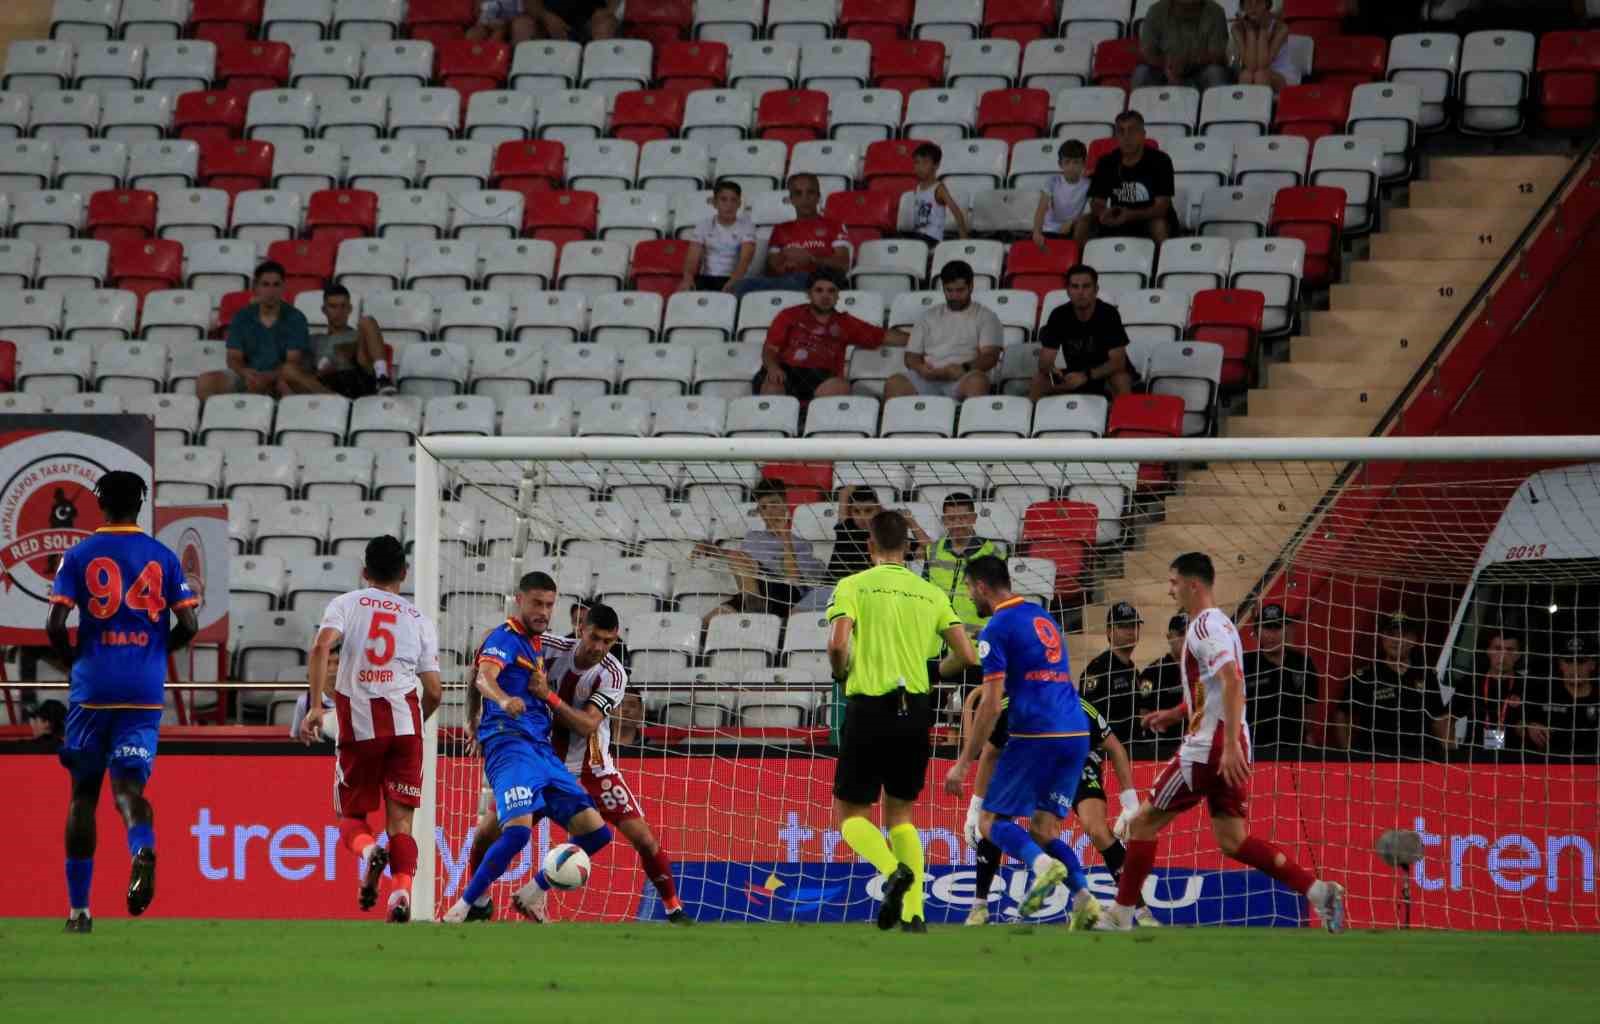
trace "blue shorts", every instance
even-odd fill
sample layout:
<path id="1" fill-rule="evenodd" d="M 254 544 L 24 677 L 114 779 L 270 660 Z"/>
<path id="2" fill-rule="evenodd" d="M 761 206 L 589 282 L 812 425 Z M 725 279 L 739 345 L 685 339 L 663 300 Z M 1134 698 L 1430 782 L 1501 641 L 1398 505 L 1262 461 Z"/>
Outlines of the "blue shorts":
<path id="1" fill-rule="evenodd" d="M 1031 815 L 1036 811 L 1044 811 L 1064 819 L 1070 813 L 1085 761 L 1089 752 L 1089 739 L 1086 735 L 1062 738 L 1020 738 L 1013 735 L 1002 752 L 983 803 L 983 810 L 1004 819 Z"/>
<path id="2" fill-rule="evenodd" d="M 508 734 L 487 741 L 484 746 L 485 771 L 495 797 L 498 818 L 502 823 L 529 814 L 546 816 L 564 827 L 574 816 L 596 805 L 573 775 L 548 747 L 535 745 L 522 735 Z"/>
<path id="3" fill-rule="evenodd" d="M 113 778 L 146 782 L 151 774 L 157 749 L 159 726 L 162 715 L 161 709 L 90 708 L 74 704 L 69 709 L 65 723 L 65 738 L 58 757 L 74 778 L 98 777 L 109 769 Z"/>

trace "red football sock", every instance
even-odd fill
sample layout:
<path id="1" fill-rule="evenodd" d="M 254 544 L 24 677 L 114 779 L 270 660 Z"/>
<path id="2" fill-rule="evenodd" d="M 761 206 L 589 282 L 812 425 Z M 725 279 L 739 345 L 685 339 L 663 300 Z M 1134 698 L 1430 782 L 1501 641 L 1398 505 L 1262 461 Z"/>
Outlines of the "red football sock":
<path id="1" fill-rule="evenodd" d="M 670 859 L 663 848 L 658 847 L 654 853 L 648 856 L 640 853 L 640 861 L 652 883 L 657 889 L 664 904 L 669 911 L 677 909 L 680 905 L 677 897 Z"/>
<path id="2" fill-rule="evenodd" d="M 1117 904 L 1131 909 L 1139 904 L 1143 885 L 1154 866 L 1157 844 L 1154 839 L 1144 840 L 1131 839 L 1125 842 L 1126 854 L 1118 884 Z"/>
<path id="3" fill-rule="evenodd" d="M 1305 894 L 1316 880 L 1313 873 L 1293 861 L 1277 846 L 1267 841 L 1251 836 L 1246 839 L 1232 856 L 1237 860 L 1264 873 L 1300 893 Z"/>
<path id="4" fill-rule="evenodd" d="M 366 849 L 376 842 L 365 818 L 343 817 L 340 821 L 340 832 L 342 843 L 346 849 L 359 856 L 363 855 Z"/>
<path id="5" fill-rule="evenodd" d="M 391 834 L 388 847 L 390 862 L 390 869 L 397 882 L 401 875 L 408 877 L 415 874 L 418 858 L 418 848 L 416 840 L 410 834 Z"/>

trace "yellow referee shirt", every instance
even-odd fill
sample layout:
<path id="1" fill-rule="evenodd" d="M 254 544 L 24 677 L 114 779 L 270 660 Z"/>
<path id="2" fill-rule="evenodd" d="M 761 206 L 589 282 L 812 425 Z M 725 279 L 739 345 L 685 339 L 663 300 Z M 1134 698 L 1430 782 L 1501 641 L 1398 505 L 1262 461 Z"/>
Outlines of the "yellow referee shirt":
<path id="1" fill-rule="evenodd" d="M 928 660 L 939 655 L 945 631 L 962 623 L 945 592 L 909 571 L 903 564 L 885 563 L 839 580 L 826 615 L 831 622 L 841 617 L 851 618 L 853 653 L 844 695 L 881 696 L 903 689 L 911 693 L 929 692 Z"/>

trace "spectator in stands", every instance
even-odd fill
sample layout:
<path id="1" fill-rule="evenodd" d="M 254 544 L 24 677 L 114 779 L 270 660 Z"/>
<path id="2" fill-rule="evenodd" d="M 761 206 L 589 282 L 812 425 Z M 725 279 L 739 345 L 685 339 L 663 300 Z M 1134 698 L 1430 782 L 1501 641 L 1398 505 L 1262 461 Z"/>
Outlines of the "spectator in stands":
<path id="1" fill-rule="evenodd" d="M 912 192 L 912 236 L 921 238 L 933 247 L 944 241 L 947 214 L 954 218 L 961 239 L 969 238 L 969 226 L 964 212 L 943 183 L 939 182 L 938 171 L 942 161 L 942 149 L 935 144 L 923 142 L 913 150 L 913 172 L 917 183 Z"/>
<path id="2" fill-rule="evenodd" d="M 868 545 L 871 521 L 883 508 L 873 488 L 862 485 L 848 485 L 839 489 L 833 544 L 825 578 L 832 584 L 847 576 L 871 568 L 872 562 Z M 930 543 L 926 533 L 906 509 L 895 509 L 906 521 L 911 535 L 907 552 L 908 559 L 915 558 L 920 546 Z"/>
<path id="3" fill-rule="evenodd" d="M 615 38 L 620 32 L 622 0 L 525 0 L 526 11 L 537 27 L 538 36 L 549 40 L 569 40 L 581 43 Z"/>
<path id="4" fill-rule="evenodd" d="M 1563 639 L 1558 645 L 1555 657 L 1556 678 L 1538 681 L 1541 685 L 1531 687 L 1525 711 L 1524 738 L 1527 750 L 1545 752 L 1553 757 L 1592 760 L 1600 756 L 1600 686 L 1597 682 L 1597 644 L 1593 635 L 1572 635 Z"/>
<path id="5" fill-rule="evenodd" d="M 1141 745 L 1141 758 L 1162 759 L 1171 756 L 1181 738 L 1181 730 L 1178 724 L 1171 725 L 1163 733 L 1156 733 L 1143 724 L 1142 718 L 1151 712 L 1181 705 L 1184 699 L 1181 665 L 1182 654 L 1188 622 L 1187 616 L 1180 612 L 1169 619 L 1166 631 L 1168 652 L 1144 668 L 1139 674 L 1137 706 L 1141 720 L 1135 732 Z"/>
<path id="6" fill-rule="evenodd" d="M 966 567 L 974 558 L 991 555 L 1004 560 L 1009 556 L 1006 545 L 998 540 L 977 536 L 977 514 L 975 500 L 969 492 L 957 491 L 946 495 L 942 503 L 940 520 L 945 533 L 938 541 L 930 543 L 924 561 L 923 576 L 949 596 L 955 611 L 974 635 L 988 622 L 987 617 L 980 616 L 966 585 Z"/>
<path id="7" fill-rule="evenodd" d="M 1086 176 L 1087 148 L 1081 140 L 1067 138 L 1057 149 L 1059 174 L 1051 179 L 1048 186 L 1041 191 L 1034 217 L 1032 238 L 1036 245 L 1044 250 L 1047 237 L 1088 236 L 1093 226 L 1085 222 L 1080 229 L 1079 222 L 1085 220 L 1091 181 Z"/>
<path id="8" fill-rule="evenodd" d="M 1273 0 L 1243 0 L 1238 18 L 1234 22 L 1232 34 L 1238 81 L 1242 84 L 1256 84 L 1270 86 L 1276 93 L 1287 86 L 1300 84 L 1301 73 L 1287 47 L 1289 32 L 1287 22 L 1273 13 Z"/>
<path id="9" fill-rule="evenodd" d="M 1159 245 L 1177 232 L 1176 216 L 1174 212 L 1175 172 L 1171 157 L 1158 149 L 1147 146 L 1144 119 L 1138 111 L 1128 110 L 1118 115 L 1115 121 L 1118 147 L 1102 156 L 1093 169 L 1089 190 L 1090 216 L 1078 218 L 1074 226 L 1074 236 L 1081 246 L 1094 237 L 1147 237 Z"/>
<path id="10" fill-rule="evenodd" d="M 735 292 L 751 269 L 756 245 L 756 234 L 753 222 L 741 213 L 742 187 L 735 181 L 724 179 L 716 183 L 712 203 L 715 211 L 696 225 L 691 236 L 679 291 Z"/>
<path id="11" fill-rule="evenodd" d="M 974 301 L 974 270 L 966 261 L 956 260 L 946 263 L 939 274 L 946 303 L 929 309 L 912 327 L 904 355 L 905 372 L 893 375 L 885 384 L 885 399 L 915 395 L 939 395 L 960 400 L 989 394 L 991 389 L 990 373 L 999 362 L 1004 343 L 1004 329 L 997 315 L 983 304 Z"/>
<path id="12" fill-rule="evenodd" d="M 721 614 L 740 612 L 748 614 L 766 612 L 784 616 L 826 577 L 826 568 L 816 557 L 809 543 L 795 536 L 786 487 L 780 480 L 764 479 L 755 486 L 752 496 L 762 527 L 748 532 L 739 549 L 726 549 L 699 542 L 692 549 L 695 556 L 717 563 L 718 567 L 735 574 L 740 593 L 707 614 L 706 621 Z M 821 588 L 824 601 L 828 592 Z"/>
<path id="13" fill-rule="evenodd" d="M 1164 85 L 1186 85 L 1200 90 L 1230 84 L 1232 80 L 1227 64 L 1229 31 L 1226 12 L 1216 0 L 1158 0 L 1145 15 L 1140 32 L 1140 62 L 1131 80 L 1134 88 Z"/>
<path id="14" fill-rule="evenodd" d="M 1038 364 L 1029 389 L 1029 398 L 1036 403 L 1044 397 L 1061 394 L 1090 394 L 1111 397 L 1131 393 L 1139 380 L 1126 352 L 1130 342 L 1117 309 L 1098 298 L 1098 271 L 1086 264 L 1076 264 L 1067 271 L 1067 285 L 1070 301 L 1054 309 L 1039 333 L 1041 345 Z"/>
<path id="15" fill-rule="evenodd" d="M 310 341 L 311 357 L 319 379 L 326 388 L 352 400 L 375 394 L 393 394 L 395 389 L 391 381 L 384 340 L 377 321 L 369 316 L 362 316 L 353 328 L 349 322 L 352 306 L 349 290 L 341 285 L 332 285 L 324 290 L 322 310 L 328 322 L 327 331 L 312 335 Z"/>
<path id="16" fill-rule="evenodd" d="M 1419 633 L 1414 622 L 1401 612 L 1383 617 L 1378 638 L 1379 658 L 1357 670 L 1348 681 L 1345 698 L 1345 710 L 1338 723 L 1348 722 L 1348 746 L 1355 752 L 1383 757 L 1418 758 L 1439 756 L 1450 719 L 1437 682 L 1422 660 Z M 1330 735 L 1339 736 L 1343 729 L 1335 728 Z"/>
<path id="17" fill-rule="evenodd" d="M 763 366 L 752 378 L 752 390 L 759 395 L 789 395 L 807 403 L 815 398 L 848 395 L 851 386 L 844 375 L 847 349 L 852 345 L 867 348 L 905 345 L 908 339 L 905 331 L 884 329 L 836 309 L 840 288 L 838 280 L 828 271 L 813 272 L 806 285 L 809 302 L 783 310 L 771 322 L 762 354 Z"/>
<path id="18" fill-rule="evenodd" d="M 1108 648 L 1090 661 L 1083 670 L 1081 692 L 1108 721 L 1113 731 L 1124 744 L 1130 744 L 1138 735 L 1137 684 L 1138 669 L 1134 661 L 1134 651 L 1139 640 L 1142 616 L 1130 602 L 1118 601 L 1108 610 L 1106 621 Z"/>
<path id="19" fill-rule="evenodd" d="M 1456 687 L 1450 705 L 1452 720 L 1444 735 L 1445 747 L 1495 751 L 1521 749 L 1523 737 L 1524 710 L 1527 688 L 1523 665 L 1523 645 L 1519 635 L 1506 627 L 1491 627 L 1482 634 L 1482 648 L 1473 674 Z"/>
<path id="20" fill-rule="evenodd" d="M 770 236 L 764 276 L 746 276 L 735 290 L 735 294 L 742 296 L 751 292 L 777 290 L 806 290 L 811 275 L 817 270 L 832 270 L 842 275 L 849 270 L 851 255 L 849 237 L 842 226 L 818 212 L 821 196 L 819 180 L 815 174 L 801 173 L 789 177 L 788 187 L 795 218 L 791 221 L 777 225 Z"/>
<path id="21" fill-rule="evenodd" d="M 327 390 L 310 368 L 309 326 L 303 313 L 283 300 L 285 275 L 282 265 L 269 261 L 256 266 L 253 277 L 254 302 L 237 311 L 229 325 L 226 346 L 227 369 L 201 374 L 196 389 L 202 401 L 219 394 L 230 393 L 266 394 L 281 397 L 301 393 L 321 393 Z"/>
<path id="22" fill-rule="evenodd" d="M 1321 694 L 1320 676 L 1316 665 L 1306 654 L 1286 645 L 1286 632 L 1290 621 L 1281 603 L 1264 605 L 1257 623 L 1258 647 L 1245 653 L 1243 668 L 1248 703 L 1247 716 L 1253 751 L 1267 758 L 1293 758 L 1300 755 L 1309 711 Z"/>
<path id="23" fill-rule="evenodd" d="M 482 0 L 479 4 L 479 21 L 467 30 L 466 37 L 472 40 L 509 42 L 514 45 L 536 38 L 538 33 L 538 24 L 529 12 L 530 5 L 524 0 Z"/>

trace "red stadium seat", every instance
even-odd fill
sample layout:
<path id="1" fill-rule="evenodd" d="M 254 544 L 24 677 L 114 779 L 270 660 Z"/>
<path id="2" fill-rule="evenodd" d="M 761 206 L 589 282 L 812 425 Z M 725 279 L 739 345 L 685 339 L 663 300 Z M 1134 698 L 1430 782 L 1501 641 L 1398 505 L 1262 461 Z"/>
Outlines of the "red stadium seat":
<path id="1" fill-rule="evenodd" d="M 796 142 L 824 139 L 828 133 L 829 95 L 819 90 L 775 90 L 765 93 L 760 100 L 756 117 L 756 129 L 758 138 L 783 141 L 791 145 Z"/>
<path id="2" fill-rule="evenodd" d="M 686 102 L 686 93 L 664 89 L 626 91 L 616 96 L 612 120 L 611 137 L 637 142 L 642 145 L 650 141 L 677 137 L 682 124 Z"/>
<path id="3" fill-rule="evenodd" d="M 688 38 L 694 19 L 692 0 L 631 0 L 624 6 L 622 32 L 626 37 L 650 41 L 656 47 Z"/>
<path id="4" fill-rule="evenodd" d="M 113 242 L 124 239 L 139 240 L 153 237 L 156 231 L 158 199 L 155 191 L 124 189 L 97 191 L 90 196 L 87 209 L 86 236 L 100 241 Z"/>
<path id="5" fill-rule="evenodd" d="M 240 290 L 225 294 L 219 302 L 217 328 L 214 333 L 216 337 L 225 337 L 230 323 L 235 314 L 253 301 L 253 292 L 249 290 Z"/>
<path id="6" fill-rule="evenodd" d="M 938 87 L 943 82 L 945 61 L 945 48 L 943 43 L 935 40 L 896 40 L 874 43 L 871 64 L 872 83 L 874 87 L 899 90 L 908 100 L 911 93 L 919 89 Z"/>
<path id="7" fill-rule="evenodd" d="M 1284 0 L 1283 15 L 1291 33 L 1308 36 L 1319 40 L 1340 34 L 1346 10 L 1349 5 L 1348 0 Z"/>
<path id="8" fill-rule="evenodd" d="M 1139 40 L 1135 38 L 1120 38 L 1100 42 L 1095 49 L 1090 82 L 1095 85 L 1120 87 L 1126 91 L 1130 89 L 1132 77 L 1140 61 Z"/>
<path id="9" fill-rule="evenodd" d="M 824 500 L 827 494 L 832 493 L 834 469 L 831 463 L 788 462 L 763 464 L 760 470 L 761 478 L 782 481 L 786 486 L 786 499 L 792 510 L 803 504 Z"/>
<path id="10" fill-rule="evenodd" d="M 1333 283 L 1338 277 L 1341 260 L 1346 194 L 1342 188 L 1319 186 L 1301 186 L 1279 190 L 1275 197 L 1269 229 L 1272 235 L 1302 239 L 1307 246 L 1303 281 L 1313 287 L 1322 287 Z"/>
<path id="11" fill-rule="evenodd" d="M 1117 141 L 1114 137 L 1103 137 L 1090 141 L 1087 150 L 1087 173 L 1091 174 L 1101 158 L 1119 148 Z M 1147 136 L 1145 143 L 1147 149 L 1161 149 L 1159 142 L 1152 137 Z"/>
<path id="12" fill-rule="evenodd" d="M 225 91 L 189 91 L 178 96 L 174 110 L 173 131 L 177 138 L 200 142 L 236 139 L 242 135 L 246 117 L 246 102 L 241 95 Z"/>
<path id="13" fill-rule="evenodd" d="M 633 278 L 633 289 L 651 292 L 667 297 L 676 291 L 681 280 L 690 245 L 687 241 L 671 239 L 641 241 L 635 246 L 632 254 L 631 271 Z"/>
<path id="14" fill-rule="evenodd" d="M 491 173 L 491 188 L 519 191 L 528 197 L 535 193 L 559 189 L 564 179 L 564 144 L 554 140 L 504 141 L 497 147 Z"/>
<path id="15" fill-rule="evenodd" d="M 226 42 L 251 39 L 257 35 L 262 21 L 263 0 L 193 0 L 190 14 L 188 36 L 221 44 Z"/>
<path id="16" fill-rule="evenodd" d="M 201 187 L 221 189 L 236 197 L 239 192 L 270 188 L 275 150 L 272 143 L 259 140 L 204 141 L 200 146 L 199 179 Z"/>
<path id="17" fill-rule="evenodd" d="M 844 227 L 849 235 L 852 245 L 859 246 L 862 242 L 879 239 L 894 234 L 897 222 L 900 193 L 870 189 L 866 190 L 835 192 L 828 197 L 824 207 L 824 216 Z"/>
<path id="18" fill-rule="evenodd" d="M 333 278 L 338 244 L 336 239 L 285 240 L 272 243 L 268 249 L 267 258 L 284 266 L 286 291 L 320 290 Z"/>
<path id="19" fill-rule="evenodd" d="M 728 59 L 728 47 L 723 42 L 695 40 L 686 42 L 671 42 L 655 49 L 654 73 L 661 89 L 687 93 L 695 90 L 722 88 L 726 82 Z"/>
<path id="20" fill-rule="evenodd" d="M 1021 536 L 1021 554 L 1027 557 L 1049 559 L 1056 564 L 1056 597 L 1075 601 L 1082 597 L 1082 578 L 1098 532 L 1098 508 L 1091 503 L 1054 500 L 1030 504 L 1024 513 Z M 1182 402 L 1179 398 L 1180 422 Z"/>
<path id="21" fill-rule="evenodd" d="M 1009 145 L 1049 135 L 1050 93 L 1041 89 L 990 90 L 981 96 L 977 114 L 977 132 L 980 138 L 1004 140 Z"/>
<path id="22" fill-rule="evenodd" d="M 335 245 L 344 240 L 369 237 L 375 234 L 379 198 L 376 192 L 360 189 L 317 190 L 309 199 L 306 212 L 306 238 L 316 241 L 326 241 Z"/>
<path id="23" fill-rule="evenodd" d="M 1287 87 L 1280 92 L 1273 129 L 1275 133 L 1302 137 L 1313 143 L 1324 136 L 1343 133 L 1348 119 L 1353 87 L 1342 84 L 1309 84 Z"/>
<path id="24" fill-rule="evenodd" d="M 437 76 L 442 86 L 456 89 L 462 93 L 463 110 L 471 92 L 504 88 L 511 64 L 511 48 L 507 43 L 487 41 L 458 40 L 445 43 L 437 49 Z"/>
<path id="25" fill-rule="evenodd" d="M 913 153 L 922 140 L 904 139 L 890 139 L 870 143 L 866 149 L 862 166 L 862 179 L 867 189 L 872 190 L 890 191 L 896 194 L 916 187 L 916 179 L 913 168 Z"/>
<path id="26" fill-rule="evenodd" d="M 1011 39 L 1023 44 L 1055 34 L 1057 25 L 1055 0 L 986 0 L 983 25 L 984 37 Z"/>
<path id="27" fill-rule="evenodd" d="M 524 236 L 552 241 L 559 246 L 568 241 L 593 238 L 596 231 L 599 198 L 596 193 L 582 190 L 557 190 L 528 197 L 524 218 Z"/>
<path id="28" fill-rule="evenodd" d="M 125 239 L 111 243 L 108 264 L 108 287 L 132 291 L 138 296 L 141 303 L 150 292 L 181 287 L 183 280 L 184 256 L 182 243 L 175 240 L 145 239 Z"/>
<path id="29" fill-rule="evenodd" d="M 1051 290 L 1066 288 L 1066 270 L 1080 261 L 1079 245 L 1073 240 L 1047 238 L 1042 251 L 1030 238 L 1014 242 L 1008 250 L 1002 286 L 1006 288 L 1034 291 L 1042 300 Z"/>
<path id="30" fill-rule="evenodd" d="M 909 35 L 915 0 L 843 0 L 837 26 L 845 38 L 866 40 L 872 43 L 875 51 L 879 45 L 902 39 Z"/>
<path id="31" fill-rule="evenodd" d="M 1330 36 L 1318 40 L 1315 49 L 1315 81 L 1325 85 L 1345 84 L 1352 88 L 1357 85 L 1385 80 L 1387 60 L 1387 40 L 1380 37 L 1358 36 Z"/>
<path id="32" fill-rule="evenodd" d="M 1178 438 L 1182 436 L 1185 404 L 1181 397 L 1172 395 L 1129 394 L 1116 397 L 1111 405 L 1107 421 L 1107 436 L 1111 438 Z"/>
<path id="33" fill-rule="evenodd" d="M 1534 91 L 1540 123 L 1551 130 L 1585 132 L 1591 130 L 1596 122 L 1596 107 L 1600 100 L 1600 29 L 1580 32 L 1554 32 L 1544 35 L 1539 42 Z"/>
<path id="34" fill-rule="evenodd" d="M 0 391 L 9 392 L 15 390 L 16 372 L 16 348 L 15 343 L 9 340 L 0 340 Z"/>
<path id="35" fill-rule="evenodd" d="M 216 89 L 236 92 L 247 97 L 256 90 L 285 87 L 289 79 L 292 56 L 292 49 L 287 42 L 245 40 L 225 43 L 218 46 L 215 65 L 214 84 Z"/>
<path id="36" fill-rule="evenodd" d="M 405 23 L 406 35 L 412 39 L 433 42 L 436 46 L 463 38 L 466 30 L 478 20 L 478 0 L 411 0 L 406 6 Z"/>
<path id="37" fill-rule="evenodd" d="M 1225 390 L 1245 388 L 1254 382 L 1258 363 L 1259 341 L 1263 326 L 1264 297 L 1260 292 L 1236 289 L 1211 289 L 1197 292 L 1192 300 L 1187 334 L 1189 339 L 1214 343 L 1222 346 L 1224 358 L 1220 383 Z M 1181 436 L 1183 402 L 1179 397 L 1178 431 L 1170 436 Z"/>

